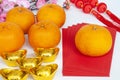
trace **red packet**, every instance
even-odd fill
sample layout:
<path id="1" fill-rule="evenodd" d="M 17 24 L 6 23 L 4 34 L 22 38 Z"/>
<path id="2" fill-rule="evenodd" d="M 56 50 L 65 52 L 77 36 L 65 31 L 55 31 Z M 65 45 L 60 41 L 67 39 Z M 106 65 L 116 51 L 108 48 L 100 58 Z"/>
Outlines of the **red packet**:
<path id="1" fill-rule="evenodd" d="M 108 54 L 105 55 L 100 57 L 91 57 L 85 56 L 81 54 L 80 53 L 76 48 L 74 42 L 74 38 L 77 31 L 81 26 L 86 25 L 84 24 L 79 24 L 79 25 L 71 27 L 69 31 L 66 30 L 62 36 L 63 36 L 63 63 L 64 64 L 63 67 L 63 75 L 66 76 L 109 76 L 111 63 L 112 59 L 113 50 L 114 46 L 115 36 L 116 36 L 116 32 L 115 30 L 108 27 L 107 27 L 110 32 L 111 32 L 113 40 L 113 44 L 111 49 L 108 53 Z M 69 34 L 70 35 L 65 35 L 65 34 Z M 65 41 L 66 39 L 66 42 L 64 42 Z M 64 49 L 65 47 L 66 49 Z M 67 51 L 65 50 L 67 49 Z M 67 55 L 64 55 L 65 54 Z"/>
<path id="2" fill-rule="evenodd" d="M 65 29 L 62 29 L 62 33 L 64 36 L 63 35 L 62 39 L 63 37 L 62 42 L 65 42 L 61 44 L 65 46 L 62 46 L 63 48 L 62 52 L 63 50 L 62 54 L 63 52 L 66 53 L 62 55 L 64 56 L 62 57 L 65 62 L 64 58 L 65 60 L 65 56 L 69 56 L 69 54 L 66 54 L 68 50 L 67 49 L 67 43 L 68 39 L 67 41 L 68 37 L 67 35 L 66 31 L 67 33 L 67 28 L 63 28 Z M 66 39 L 65 40 L 65 38 L 66 38 Z M 63 64 L 64 66 L 64 63 Z"/>

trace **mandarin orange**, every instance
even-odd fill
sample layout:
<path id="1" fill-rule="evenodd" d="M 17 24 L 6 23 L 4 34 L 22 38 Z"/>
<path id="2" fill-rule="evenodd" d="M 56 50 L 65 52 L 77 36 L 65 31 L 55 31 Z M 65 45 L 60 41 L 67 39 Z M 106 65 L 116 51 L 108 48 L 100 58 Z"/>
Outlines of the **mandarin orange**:
<path id="1" fill-rule="evenodd" d="M 26 33 L 27 33 L 29 29 L 31 26 L 32 25 L 35 23 L 35 18 L 33 12 L 26 8 L 22 7 L 16 7 L 14 8 L 9 11 L 8 12 L 6 16 L 6 21 L 9 21 L 17 24 L 21 27 L 25 34 Z"/>
<path id="2" fill-rule="evenodd" d="M 60 31 L 57 25 L 54 23 L 50 21 L 41 21 L 37 23 L 33 25 L 32 25 L 28 33 L 28 38 L 30 45 L 34 48 L 49 48 L 56 47 L 60 41 Z"/>
<path id="3" fill-rule="evenodd" d="M 15 51 L 21 48 L 23 45 L 25 41 L 24 33 L 23 32 L 21 28 L 17 25 L 13 23 L 9 22 L 3 22 L 1 23 L 0 24 L 0 53 L 5 52 L 9 51 L 7 52 Z"/>
<path id="4" fill-rule="evenodd" d="M 76 34 L 75 39 L 75 43 L 76 47 L 82 54 L 90 56 L 100 56 L 104 55 L 111 49 L 112 45 L 112 37 L 110 31 L 106 28 L 105 27 L 93 24 L 89 24 L 87 25 L 86 25 L 79 29 L 77 33 Z"/>
<path id="5" fill-rule="evenodd" d="M 39 9 L 39 10 L 36 17 L 37 19 L 37 21 L 46 20 L 50 20 L 54 22 L 56 25 L 57 23 L 57 25 L 59 28 L 63 26 L 62 25 L 65 23 L 66 17 L 66 15 L 64 9 L 60 6 L 56 4 L 47 4 L 43 6 Z"/>

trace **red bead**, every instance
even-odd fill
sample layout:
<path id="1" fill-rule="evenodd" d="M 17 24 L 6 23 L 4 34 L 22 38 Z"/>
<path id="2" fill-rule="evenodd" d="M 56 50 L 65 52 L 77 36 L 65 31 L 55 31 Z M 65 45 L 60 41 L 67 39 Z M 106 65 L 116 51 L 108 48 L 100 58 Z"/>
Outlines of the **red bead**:
<path id="1" fill-rule="evenodd" d="M 91 4 L 85 4 L 83 7 L 83 12 L 86 13 L 90 13 L 92 9 L 93 8 Z"/>
<path id="2" fill-rule="evenodd" d="M 89 0 L 89 2 L 92 6 L 93 8 L 96 7 L 96 6 L 98 2 L 98 0 Z"/>
<path id="3" fill-rule="evenodd" d="M 107 9 L 107 5 L 104 3 L 99 3 L 97 7 L 97 11 L 101 13 L 105 12 Z"/>
<path id="4" fill-rule="evenodd" d="M 83 0 L 84 4 L 89 4 L 89 0 Z"/>
<path id="5" fill-rule="evenodd" d="M 83 8 L 84 2 L 82 0 L 78 0 L 75 2 L 75 6 L 78 8 Z"/>

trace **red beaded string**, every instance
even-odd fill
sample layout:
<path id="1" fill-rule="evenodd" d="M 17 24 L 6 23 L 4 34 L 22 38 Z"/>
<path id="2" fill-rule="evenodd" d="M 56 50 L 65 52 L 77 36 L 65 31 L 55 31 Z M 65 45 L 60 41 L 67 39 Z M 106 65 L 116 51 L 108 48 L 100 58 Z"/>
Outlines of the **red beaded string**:
<path id="1" fill-rule="evenodd" d="M 106 19 L 96 11 L 94 10 L 93 9 L 91 13 L 100 21 L 109 27 L 113 28 L 120 32 L 120 28 L 117 26 L 113 24 L 113 23 Z"/>
<path id="2" fill-rule="evenodd" d="M 104 3 L 102 2 L 98 4 L 97 7 L 97 11 L 100 13 L 104 13 L 107 9 L 107 5 Z"/>
<path id="3" fill-rule="evenodd" d="M 86 14 L 90 13 L 94 16 L 100 21 L 109 27 L 111 27 L 115 29 L 120 32 L 120 19 L 114 14 L 109 10 L 107 10 L 107 5 L 104 3 L 103 2 L 99 3 L 98 4 L 98 0 L 70 0 L 71 3 L 75 4 L 76 7 L 82 9 L 84 13 L 88 13 Z M 119 24 L 119 26 L 116 25 L 105 18 L 100 14 L 98 13 L 105 13 L 115 22 Z M 96 11 L 95 9 L 96 6 Z"/>
<path id="4" fill-rule="evenodd" d="M 84 4 L 85 3 L 81 0 L 77 0 L 76 2 L 75 0 L 75 6 L 78 8 L 83 8 Z"/>
<path id="5" fill-rule="evenodd" d="M 111 19 L 119 24 L 120 24 L 120 19 L 114 14 L 109 10 L 106 10 L 106 13 Z"/>

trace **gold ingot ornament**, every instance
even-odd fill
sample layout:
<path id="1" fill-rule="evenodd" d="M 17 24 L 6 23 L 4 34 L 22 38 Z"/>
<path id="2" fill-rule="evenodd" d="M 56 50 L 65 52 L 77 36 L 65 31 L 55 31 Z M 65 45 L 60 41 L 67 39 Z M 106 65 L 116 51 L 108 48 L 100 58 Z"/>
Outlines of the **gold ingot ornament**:
<path id="1" fill-rule="evenodd" d="M 3 80 L 27 80 L 28 75 L 29 74 L 24 71 L 17 69 L 3 68 L 5 69 L 1 69 L 1 71 L 0 69 L 1 75 L 3 78 Z"/>
<path id="2" fill-rule="evenodd" d="M 42 62 L 42 58 L 40 56 L 39 58 L 35 57 L 37 58 L 27 58 L 21 59 L 17 61 L 21 69 L 28 72 L 29 74 L 30 70 L 30 69 L 40 66 Z"/>
<path id="3" fill-rule="evenodd" d="M 58 54 L 59 50 L 59 48 L 51 48 L 47 49 L 41 48 L 38 48 L 34 49 L 34 50 L 37 57 L 42 57 L 44 63 L 45 62 L 53 62 L 56 58 Z"/>
<path id="4" fill-rule="evenodd" d="M 1 57 L 2 57 L 4 62 L 9 66 L 13 67 L 14 66 L 18 66 L 17 60 L 20 59 L 22 59 L 26 57 L 26 52 L 28 51 L 24 50 L 17 50 L 19 51 L 11 52 L 6 52 L 2 53 Z"/>
<path id="5" fill-rule="evenodd" d="M 35 80 L 52 80 L 55 74 L 58 67 L 58 65 L 56 64 L 49 64 L 51 65 L 41 66 L 31 69 L 31 73 L 34 79 Z"/>

